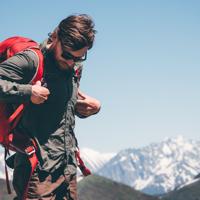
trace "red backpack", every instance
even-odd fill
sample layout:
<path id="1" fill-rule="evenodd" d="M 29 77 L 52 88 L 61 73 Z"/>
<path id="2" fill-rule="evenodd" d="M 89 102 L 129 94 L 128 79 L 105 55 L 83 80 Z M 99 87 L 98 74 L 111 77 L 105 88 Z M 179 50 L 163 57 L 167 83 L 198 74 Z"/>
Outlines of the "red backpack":
<path id="1" fill-rule="evenodd" d="M 17 133 L 13 134 L 13 131 L 21 117 L 24 109 L 26 105 L 24 104 L 19 105 L 16 110 L 12 114 L 9 110 L 10 106 L 4 102 L 0 102 L 0 144 L 5 147 L 5 160 L 7 153 L 9 150 L 22 152 L 27 154 L 30 162 L 31 163 L 32 173 L 37 165 L 38 161 L 36 154 L 37 145 L 36 145 L 35 141 L 27 136 Z M 17 35 L 16 37 L 12 37 L 0 42 L 0 62 L 2 62 L 18 53 L 23 51 L 29 49 L 35 53 L 38 57 L 39 62 L 36 73 L 34 77 L 31 82 L 31 84 L 35 84 L 35 82 L 42 79 L 43 73 L 43 55 L 39 48 L 39 45 L 34 41 L 28 38 L 21 37 Z M 5 164 L 5 166 L 7 185 L 8 192 L 11 193 L 11 191 L 8 179 L 8 174 L 7 169 Z M 24 193 L 24 198 L 25 200 L 26 191 Z M 28 189 L 28 184 L 27 187 Z"/>
<path id="2" fill-rule="evenodd" d="M 31 84 L 35 84 L 36 82 L 37 81 L 42 79 L 43 73 L 43 57 L 42 53 L 39 48 L 39 45 L 34 41 L 30 39 L 18 36 L 14 37 L 12 37 L 0 42 L 0 62 L 2 62 L 11 57 L 17 53 L 21 52 L 26 49 L 29 49 L 36 53 L 36 56 L 37 54 L 39 60 L 39 64 L 35 75 L 31 82 Z M 13 129 L 15 128 L 25 106 L 26 105 L 22 104 L 18 107 L 14 113 L 9 113 L 9 110 L 7 104 L 3 102 L 0 102 L 0 143 L 4 146 L 9 149 L 11 144 L 10 140 L 14 137 L 10 135 Z"/>

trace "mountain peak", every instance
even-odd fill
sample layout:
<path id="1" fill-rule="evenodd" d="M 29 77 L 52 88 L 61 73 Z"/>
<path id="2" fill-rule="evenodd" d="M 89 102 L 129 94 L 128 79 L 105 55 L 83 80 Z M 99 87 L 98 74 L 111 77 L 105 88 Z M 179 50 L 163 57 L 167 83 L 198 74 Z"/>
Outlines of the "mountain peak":
<path id="1" fill-rule="evenodd" d="M 99 174 L 105 176 L 114 180 L 120 182 L 124 183 L 148 194 L 158 194 L 165 193 L 187 182 L 192 180 L 200 171 L 200 143 L 195 141 L 185 139 L 181 136 L 171 139 L 169 138 L 159 143 L 154 143 L 139 149 L 135 149 L 135 148 L 123 150 L 121 151 L 106 164 L 99 172 Z"/>

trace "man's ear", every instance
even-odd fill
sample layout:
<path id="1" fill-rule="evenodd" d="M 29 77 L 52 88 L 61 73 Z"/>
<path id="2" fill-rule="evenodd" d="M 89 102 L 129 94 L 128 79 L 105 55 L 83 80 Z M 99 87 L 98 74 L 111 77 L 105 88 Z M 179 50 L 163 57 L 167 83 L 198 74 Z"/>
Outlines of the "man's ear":
<path id="1" fill-rule="evenodd" d="M 47 41 L 47 47 L 46 45 L 47 49 L 51 49 L 54 48 L 54 47 L 56 44 L 58 40 L 57 31 L 58 33 L 58 28 L 56 28 L 49 36 L 48 40 Z"/>
<path id="2" fill-rule="evenodd" d="M 53 41 L 57 39 L 58 35 L 57 37 L 57 30 L 54 30 L 54 31 L 51 36 L 51 40 Z"/>
<path id="3" fill-rule="evenodd" d="M 57 37 L 58 29 L 57 27 L 53 32 L 49 34 L 48 42 L 46 43 L 50 44 L 56 40 L 57 40 L 58 36 Z"/>

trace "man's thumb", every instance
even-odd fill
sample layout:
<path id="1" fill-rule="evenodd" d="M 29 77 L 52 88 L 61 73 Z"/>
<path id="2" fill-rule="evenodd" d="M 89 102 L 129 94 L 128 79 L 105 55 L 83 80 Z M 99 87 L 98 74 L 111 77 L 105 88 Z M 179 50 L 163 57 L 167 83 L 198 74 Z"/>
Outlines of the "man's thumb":
<path id="1" fill-rule="evenodd" d="M 37 81 L 35 85 L 41 86 L 41 81 Z"/>

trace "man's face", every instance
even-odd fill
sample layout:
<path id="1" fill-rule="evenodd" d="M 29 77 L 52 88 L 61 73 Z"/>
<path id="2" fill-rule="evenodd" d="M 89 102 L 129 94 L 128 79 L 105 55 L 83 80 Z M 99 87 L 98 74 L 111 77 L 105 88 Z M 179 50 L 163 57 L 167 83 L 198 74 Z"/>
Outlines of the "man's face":
<path id="1" fill-rule="evenodd" d="M 80 60 L 84 60 L 84 56 L 85 57 L 87 53 L 88 47 L 85 47 L 79 50 L 75 51 L 72 50 L 68 48 L 63 48 L 60 41 L 58 39 L 54 47 L 54 56 L 58 64 L 60 69 L 63 70 L 69 70 L 73 69 L 74 66 L 76 61 Z"/>

